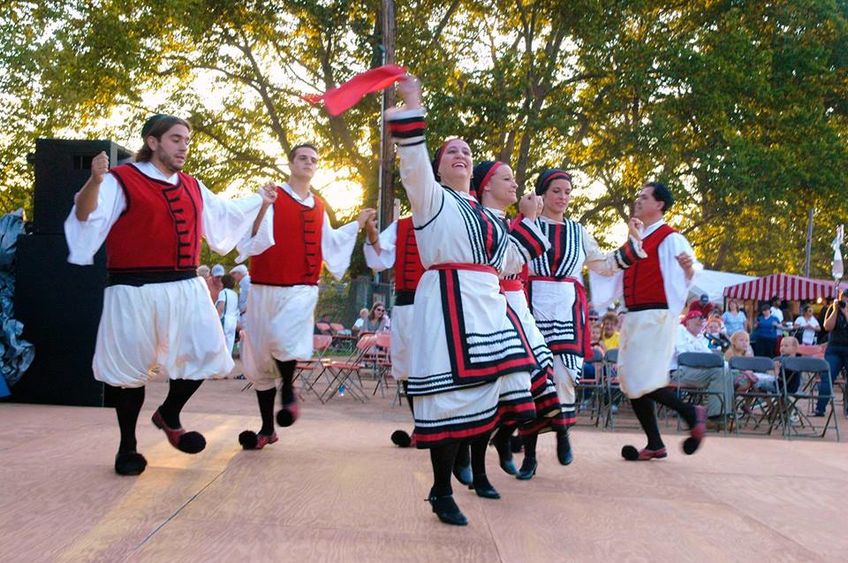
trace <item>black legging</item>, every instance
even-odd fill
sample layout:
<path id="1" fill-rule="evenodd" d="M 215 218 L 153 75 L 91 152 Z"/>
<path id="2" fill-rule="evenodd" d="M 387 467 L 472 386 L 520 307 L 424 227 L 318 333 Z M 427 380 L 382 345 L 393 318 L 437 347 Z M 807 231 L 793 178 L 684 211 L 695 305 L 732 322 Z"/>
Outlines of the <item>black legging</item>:
<path id="1" fill-rule="evenodd" d="M 686 421 L 690 429 L 695 425 L 696 421 L 695 407 L 679 399 L 674 391 L 668 388 L 661 388 L 636 399 L 631 399 L 631 405 L 648 439 L 647 449 L 656 450 L 665 447 L 659 431 L 655 410 L 655 402 L 674 410 Z"/>
<path id="2" fill-rule="evenodd" d="M 282 379 L 281 394 L 282 403 L 284 406 L 293 402 L 294 402 L 293 379 L 296 364 L 296 360 L 284 361 L 275 360 Z"/>
<path id="3" fill-rule="evenodd" d="M 136 428 L 138 416 L 144 401 L 145 395 L 145 387 L 131 388 L 124 388 L 109 386 L 113 390 L 115 399 L 115 408 L 120 430 L 120 442 L 118 451 L 123 453 L 136 451 L 137 446 L 136 437 Z"/>
<path id="4" fill-rule="evenodd" d="M 444 445 L 435 447 L 430 449 L 430 455 L 434 479 L 433 487 L 431 491 L 431 495 L 438 497 L 444 496 L 452 494 L 451 480 L 453 468 L 460 442 L 452 442 Z"/>

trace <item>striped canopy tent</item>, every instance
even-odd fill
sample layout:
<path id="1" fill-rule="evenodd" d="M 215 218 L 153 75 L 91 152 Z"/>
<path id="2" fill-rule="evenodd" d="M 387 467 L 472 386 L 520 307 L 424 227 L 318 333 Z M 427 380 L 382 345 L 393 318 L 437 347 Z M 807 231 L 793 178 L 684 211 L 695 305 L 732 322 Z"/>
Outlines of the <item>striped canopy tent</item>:
<path id="1" fill-rule="evenodd" d="M 767 276 L 724 288 L 724 297 L 745 300 L 756 300 L 763 301 L 770 300 L 775 296 L 788 301 L 809 300 L 835 296 L 835 287 L 832 281 L 807 278 L 800 276 L 785 274 L 772 274 Z"/>

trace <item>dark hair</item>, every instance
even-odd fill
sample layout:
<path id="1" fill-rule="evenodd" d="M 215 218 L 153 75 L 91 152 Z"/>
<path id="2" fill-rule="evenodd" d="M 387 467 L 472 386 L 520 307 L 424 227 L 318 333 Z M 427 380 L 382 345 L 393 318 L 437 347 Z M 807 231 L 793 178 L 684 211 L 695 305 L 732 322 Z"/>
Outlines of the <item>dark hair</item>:
<path id="1" fill-rule="evenodd" d="M 654 199 L 663 203 L 662 210 L 660 210 L 664 213 L 673 205 L 674 201 L 672 194 L 666 185 L 660 182 L 648 182 L 643 186 L 653 188 L 652 194 Z"/>
<path id="2" fill-rule="evenodd" d="M 152 136 L 161 141 L 162 136 L 170 130 L 174 125 L 182 125 L 186 127 L 191 134 L 192 128 L 189 122 L 176 116 L 158 114 L 148 118 L 142 129 L 143 147 L 136 152 L 135 157 L 135 162 L 148 162 L 152 159 L 153 153 L 147 143 L 147 138 Z"/>
<path id="3" fill-rule="evenodd" d="M 227 273 L 221 277 L 221 282 L 224 288 L 233 289 L 235 285 L 235 279 L 231 274 Z"/>
<path id="4" fill-rule="evenodd" d="M 293 161 L 297 154 L 297 151 L 302 148 L 308 148 L 313 150 L 317 153 L 319 152 L 317 147 L 311 143 L 302 143 L 296 145 L 291 148 L 288 154 L 288 160 L 290 164 Z"/>

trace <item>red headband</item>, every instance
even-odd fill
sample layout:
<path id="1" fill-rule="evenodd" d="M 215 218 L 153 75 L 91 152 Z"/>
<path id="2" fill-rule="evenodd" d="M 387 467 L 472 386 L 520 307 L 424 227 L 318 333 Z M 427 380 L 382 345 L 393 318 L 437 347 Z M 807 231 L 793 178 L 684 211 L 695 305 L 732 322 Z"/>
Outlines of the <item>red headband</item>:
<path id="1" fill-rule="evenodd" d="M 503 162 L 499 161 L 495 161 L 494 163 L 487 172 L 482 179 L 477 187 L 476 194 L 478 200 L 482 202 L 482 198 L 483 190 L 489 181 L 496 170 L 504 164 Z"/>

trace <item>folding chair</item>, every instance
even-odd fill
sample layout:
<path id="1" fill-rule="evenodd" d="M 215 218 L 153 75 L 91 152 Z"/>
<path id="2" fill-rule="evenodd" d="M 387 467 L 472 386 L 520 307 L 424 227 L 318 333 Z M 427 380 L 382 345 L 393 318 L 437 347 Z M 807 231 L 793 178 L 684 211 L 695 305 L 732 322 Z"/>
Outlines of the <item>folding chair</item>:
<path id="1" fill-rule="evenodd" d="M 333 344 L 337 350 L 345 350 L 350 351 L 353 346 L 351 345 L 358 339 L 350 333 L 352 332 L 339 323 L 330 323 L 329 325 L 333 333 Z"/>
<path id="2" fill-rule="evenodd" d="M 603 400 L 603 393 L 605 390 L 605 385 L 603 375 L 603 367 L 604 355 L 599 349 L 594 349 L 592 357 L 585 360 L 586 363 L 591 363 L 594 367 L 594 378 L 581 377 L 580 383 L 575 386 L 575 391 L 577 395 L 576 401 L 579 412 L 582 404 L 586 399 L 586 392 L 590 393 L 589 413 L 591 422 L 597 427 L 600 423 Z"/>
<path id="3" fill-rule="evenodd" d="M 784 399 L 786 403 L 786 422 L 784 435 L 790 439 L 793 434 L 797 436 L 813 436 L 824 437 L 832 420 L 836 434 L 837 441 L 841 441 L 838 426 L 838 418 L 836 414 L 835 393 L 832 389 L 827 401 L 830 408 L 820 435 L 815 431 L 815 426 L 808 415 L 797 406 L 800 401 L 808 401 L 811 407 L 821 397 L 817 389 L 817 380 L 823 377 L 830 377 L 830 367 L 827 361 L 819 358 L 807 357 L 782 357 L 781 362 L 781 371 L 780 375 L 783 385 Z M 802 381 L 799 391 L 795 393 L 789 393 L 786 387 L 787 371 L 799 373 L 802 377 Z M 794 424 L 789 421 L 792 413 L 797 414 L 801 428 L 807 426 L 815 432 L 804 434 L 796 430 Z M 803 379 L 805 373 L 809 377 L 805 383 Z"/>
<path id="4" fill-rule="evenodd" d="M 675 389 L 679 398 L 684 399 L 688 397 L 691 402 L 701 404 L 707 396 L 716 396 L 720 402 L 720 416 L 724 417 L 731 416 L 733 413 L 728 412 L 731 405 L 727 405 L 723 393 L 716 391 L 710 391 L 705 388 L 687 385 L 673 379 L 669 386 Z M 720 368 L 725 371 L 725 366 L 723 358 L 719 354 L 711 352 L 686 352 L 678 355 L 678 366 L 702 369 Z M 723 431 L 727 432 L 727 426 L 725 426 Z"/>
<path id="5" fill-rule="evenodd" d="M 324 368 L 320 375 L 328 374 L 330 379 L 328 386 L 323 390 L 319 397 L 322 403 L 326 403 L 339 392 L 342 386 L 349 390 L 353 397 L 362 402 L 366 402 L 368 398 L 361 381 L 361 371 L 367 368 L 366 358 L 376 341 L 376 334 L 369 333 L 361 336 L 357 342 L 356 347 L 349 357 L 342 361 L 334 360 L 324 363 Z"/>
<path id="6" fill-rule="evenodd" d="M 372 395 L 376 395 L 377 390 L 381 390 L 381 396 L 385 398 L 385 391 L 388 387 L 388 378 L 391 373 L 391 334 L 387 332 L 381 332 L 376 335 L 376 358 L 375 356 L 376 368 L 375 375 L 376 381 L 376 385 Z"/>
<path id="7" fill-rule="evenodd" d="M 295 380 L 300 378 L 301 382 L 301 400 L 305 391 L 310 391 L 320 399 L 320 395 L 314 388 L 324 371 L 323 366 L 324 357 L 330 349 L 333 337 L 327 334 L 313 335 L 313 355 L 310 360 L 302 362 L 297 362 L 295 370 Z"/>
<path id="8" fill-rule="evenodd" d="M 624 397 L 620 389 L 619 381 L 616 373 L 616 369 L 618 361 L 618 349 L 611 349 L 606 351 L 602 364 L 604 396 L 601 403 L 599 417 L 604 418 L 604 429 L 609 428 L 615 431 L 615 414 L 613 406 Z"/>
<path id="9" fill-rule="evenodd" d="M 783 416 L 785 410 L 782 406 L 782 399 L 783 395 L 778 384 L 773 392 L 751 389 L 740 392 L 734 391 L 734 412 L 737 418 L 732 422 L 734 432 L 739 434 L 739 427 L 754 421 L 753 431 L 759 428 L 764 422 L 768 422 L 768 429 L 767 434 L 771 434 L 776 425 L 785 424 Z M 735 356 L 730 358 L 729 365 L 730 370 L 749 371 L 760 373 L 775 372 L 775 364 L 773 359 L 760 356 L 749 357 Z M 752 409 L 748 412 L 744 409 L 744 405 L 750 405 L 756 403 L 762 405 L 762 412 L 757 418 Z"/>

